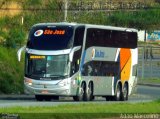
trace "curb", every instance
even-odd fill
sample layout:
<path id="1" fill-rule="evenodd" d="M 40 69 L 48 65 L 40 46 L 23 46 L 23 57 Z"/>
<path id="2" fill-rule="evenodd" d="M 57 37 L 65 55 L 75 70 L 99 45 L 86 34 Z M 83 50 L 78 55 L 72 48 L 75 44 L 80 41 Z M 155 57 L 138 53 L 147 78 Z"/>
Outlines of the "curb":
<path id="1" fill-rule="evenodd" d="M 35 95 L 27 95 L 21 94 L 23 95 L 10 94 L 12 95 L 3 94 L 1 95 L 0 93 L 0 99 L 7 100 L 31 100 L 35 99 L 34 96 Z"/>

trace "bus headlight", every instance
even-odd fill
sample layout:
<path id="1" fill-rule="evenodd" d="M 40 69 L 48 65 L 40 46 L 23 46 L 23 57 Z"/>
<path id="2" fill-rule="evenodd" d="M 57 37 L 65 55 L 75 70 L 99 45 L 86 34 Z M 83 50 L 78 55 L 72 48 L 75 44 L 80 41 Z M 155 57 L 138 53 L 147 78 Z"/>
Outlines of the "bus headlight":
<path id="1" fill-rule="evenodd" d="M 29 83 L 27 84 L 31 86 L 32 84 L 33 83 Z"/>
<path id="2" fill-rule="evenodd" d="M 27 84 L 31 86 L 32 84 L 32 80 L 27 78 L 24 79 L 26 80 L 24 80 L 26 84 Z"/>

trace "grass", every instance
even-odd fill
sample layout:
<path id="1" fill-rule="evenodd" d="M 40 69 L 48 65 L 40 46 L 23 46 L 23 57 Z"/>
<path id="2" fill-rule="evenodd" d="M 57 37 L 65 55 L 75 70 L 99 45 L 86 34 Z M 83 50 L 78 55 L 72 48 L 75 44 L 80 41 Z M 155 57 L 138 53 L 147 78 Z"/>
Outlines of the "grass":
<path id="1" fill-rule="evenodd" d="M 148 84 L 146 83 L 153 84 L 160 84 L 160 78 L 150 78 L 146 79 L 148 78 L 144 79 L 140 78 L 138 81 L 138 83 L 142 83 L 146 84 L 144 83 Z"/>
<path id="2" fill-rule="evenodd" d="M 138 41 L 138 46 L 145 46 L 143 45 L 150 46 L 159 46 L 160 44 L 160 42 L 150 42 Z"/>
<path id="3" fill-rule="evenodd" d="M 55 119 L 53 118 L 60 119 L 71 119 L 78 118 L 76 119 L 89 118 L 87 119 L 96 118 L 117 117 L 120 117 L 121 114 L 149 114 L 153 113 L 158 114 L 160 113 L 160 100 L 157 100 L 152 102 L 138 103 L 127 103 L 123 102 L 117 103 L 97 103 L 99 104 L 87 103 L 75 104 L 63 105 L 48 107 L 20 107 L 4 108 L 0 108 L 0 113 L 7 114 L 18 114 L 21 118 L 22 119 Z"/>

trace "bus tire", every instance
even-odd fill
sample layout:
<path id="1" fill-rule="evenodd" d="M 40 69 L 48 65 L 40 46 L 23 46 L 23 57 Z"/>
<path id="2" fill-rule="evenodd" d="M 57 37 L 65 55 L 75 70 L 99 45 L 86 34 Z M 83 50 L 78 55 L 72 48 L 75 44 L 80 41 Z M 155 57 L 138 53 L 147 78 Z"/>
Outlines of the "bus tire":
<path id="1" fill-rule="evenodd" d="M 93 83 L 90 82 L 88 86 L 87 93 L 87 101 L 92 101 L 94 99 L 93 92 L 93 88 L 94 90 L 93 85 Z"/>
<path id="2" fill-rule="evenodd" d="M 120 83 L 117 85 L 117 87 L 114 98 L 115 101 L 120 101 L 122 97 L 122 89 Z"/>
<path id="3" fill-rule="evenodd" d="M 86 91 L 86 86 L 84 82 L 80 85 L 82 86 L 79 88 L 79 92 L 78 96 L 73 96 L 74 101 L 86 101 L 87 100 Z"/>
<path id="4" fill-rule="evenodd" d="M 126 82 L 123 87 L 122 96 L 122 101 L 124 101 L 128 100 L 128 86 Z"/>
<path id="5" fill-rule="evenodd" d="M 39 101 L 43 101 L 44 98 L 43 95 L 35 95 L 36 100 Z"/>
<path id="6" fill-rule="evenodd" d="M 87 101 L 86 88 L 86 86 L 84 82 L 81 84 L 81 86 L 79 96 L 80 101 Z"/>

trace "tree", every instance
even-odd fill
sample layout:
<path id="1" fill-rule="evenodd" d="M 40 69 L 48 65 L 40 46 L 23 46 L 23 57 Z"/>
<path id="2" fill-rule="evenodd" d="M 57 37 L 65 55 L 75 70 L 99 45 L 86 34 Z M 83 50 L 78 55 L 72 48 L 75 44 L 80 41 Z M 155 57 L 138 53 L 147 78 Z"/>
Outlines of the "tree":
<path id="1" fill-rule="evenodd" d="M 160 9 L 150 9 L 146 10 L 143 10 L 131 12 L 125 12 L 123 11 L 117 12 L 113 14 L 108 17 L 110 24 L 117 26 L 131 27 L 139 29 L 149 29 L 147 30 L 154 29 L 159 29 L 160 21 Z"/>

